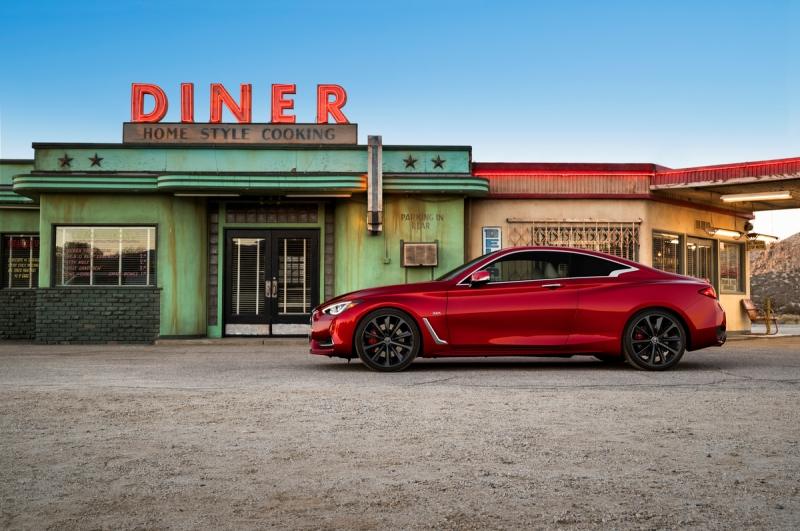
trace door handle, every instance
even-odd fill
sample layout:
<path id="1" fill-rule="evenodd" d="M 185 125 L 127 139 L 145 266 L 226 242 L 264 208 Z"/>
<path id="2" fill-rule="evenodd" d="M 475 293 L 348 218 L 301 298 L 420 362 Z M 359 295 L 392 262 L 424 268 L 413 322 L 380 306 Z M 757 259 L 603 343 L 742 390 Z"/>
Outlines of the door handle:
<path id="1" fill-rule="evenodd" d="M 562 284 L 558 283 L 553 283 L 549 284 L 543 284 L 542 287 L 545 288 L 553 290 L 562 287 Z"/>
<path id="2" fill-rule="evenodd" d="M 277 279 L 273 276 L 271 283 L 271 297 L 273 298 L 277 297 L 277 293 L 278 285 Z"/>
<path id="3" fill-rule="evenodd" d="M 270 298 L 271 296 L 271 281 L 269 280 L 265 280 L 265 298 Z"/>

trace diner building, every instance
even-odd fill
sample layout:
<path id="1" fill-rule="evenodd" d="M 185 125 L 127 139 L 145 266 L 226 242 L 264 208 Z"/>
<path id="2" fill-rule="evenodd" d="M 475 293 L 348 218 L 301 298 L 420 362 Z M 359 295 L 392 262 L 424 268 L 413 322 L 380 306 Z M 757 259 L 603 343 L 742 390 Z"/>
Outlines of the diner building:
<path id="1" fill-rule="evenodd" d="M 125 141 L 121 143 L 33 143 L 33 160 L 0 160 L 0 235 L 2 239 L 2 280 L 0 284 L 0 336 L 47 342 L 147 342 L 166 337 L 282 336 L 306 334 L 310 311 L 326 298 L 364 287 L 429 280 L 484 252 L 517 245 L 567 246 L 602 251 L 668 271 L 709 279 L 717 290 L 732 333 L 748 331 L 750 324 L 740 302 L 749 297 L 748 250 L 767 238 L 752 233 L 753 211 L 800 207 L 800 158 L 678 169 L 651 164 L 526 163 L 474 162 L 470 146 L 383 145 L 379 137 L 369 137 L 368 144 L 301 142 L 257 144 Z"/>

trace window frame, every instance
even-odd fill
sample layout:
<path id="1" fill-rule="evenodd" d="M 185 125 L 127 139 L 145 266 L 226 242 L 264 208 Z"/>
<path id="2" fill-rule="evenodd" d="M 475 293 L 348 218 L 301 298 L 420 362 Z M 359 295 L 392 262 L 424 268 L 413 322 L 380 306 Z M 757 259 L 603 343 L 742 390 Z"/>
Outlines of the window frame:
<path id="1" fill-rule="evenodd" d="M 746 293 L 745 287 L 746 265 L 745 258 L 746 252 L 746 246 L 744 243 L 718 240 L 717 246 L 718 264 L 718 274 L 719 292 L 722 294 L 732 294 L 741 295 Z M 722 289 L 722 266 L 721 262 L 722 252 L 720 244 L 735 246 L 739 249 L 739 275 L 737 279 L 737 289 L 735 290 Z"/>
<path id="2" fill-rule="evenodd" d="M 651 267 L 659 271 L 670 273 L 685 275 L 686 267 L 686 248 L 687 234 L 682 232 L 657 229 L 653 229 L 651 232 Z M 656 234 L 664 235 L 666 234 L 677 235 L 679 240 L 678 247 L 678 254 L 677 258 L 678 262 L 678 271 L 669 271 L 657 268 L 654 263 L 654 242 Z"/>
<path id="3" fill-rule="evenodd" d="M 73 223 L 51 224 L 51 251 L 50 280 L 49 285 L 53 288 L 77 288 L 84 289 L 103 288 L 126 289 L 140 289 L 159 288 L 158 267 L 160 223 L 111 223 Z M 94 284 L 88 285 L 59 285 L 57 282 L 57 262 L 56 258 L 57 236 L 57 232 L 59 228 L 134 228 L 151 228 L 155 229 L 153 243 L 156 259 L 155 281 L 153 284 L 139 285 L 134 284 L 120 285 L 98 285 Z"/>
<path id="4" fill-rule="evenodd" d="M 14 231 L 0 233 L 0 266 L 3 269 L 1 273 L 6 277 L 8 273 L 6 269 L 7 264 L 2 261 L 2 254 L 4 250 L 5 237 L 35 237 L 39 239 L 38 261 L 36 271 L 36 275 L 31 278 L 30 286 L 26 287 L 16 287 L 8 286 L 2 287 L 5 281 L 6 280 L 0 281 L 0 290 L 15 290 L 34 289 L 38 288 L 38 280 L 41 262 L 41 234 L 38 232 L 12 232 Z"/>
<path id="5" fill-rule="evenodd" d="M 684 258 L 685 256 L 684 276 L 701 280 L 704 280 L 700 277 L 696 277 L 688 273 L 688 255 L 689 251 L 688 247 L 689 239 L 702 240 L 711 242 L 711 265 L 710 278 L 708 279 L 713 287 L 719 292 L 719 257 L 718 248 L 719 240 L 712 237 L 707 237 L 691 235 L 687 235 L 685 241 Z"/>
<path id="6" fill-rule="evenodd" d="M 613 260 L 587 253 L 569 249 L 519 249 L 504 254 L 484 264 L 478 270 L 486 268 L 498 261 L 518 253 L 551 252 L 577 254 L 607 261 L 622 266 L 621 268 L 613 271 L 608 275 L 600 275 L 576 277 L 560 277 L 549 279 L 538 279 L 503 281 L 490 281 L 485 285 L 501 285 L 528 282 L 551 282 L 559 280 L 585 279 L 588 278 L 617 278 L 626 273 L 638 271 L 638 267 L 632 266 Z M 469 286 L 468 280 L 472 273 L 469 273 L 456 283 L 457 286 Z"/>

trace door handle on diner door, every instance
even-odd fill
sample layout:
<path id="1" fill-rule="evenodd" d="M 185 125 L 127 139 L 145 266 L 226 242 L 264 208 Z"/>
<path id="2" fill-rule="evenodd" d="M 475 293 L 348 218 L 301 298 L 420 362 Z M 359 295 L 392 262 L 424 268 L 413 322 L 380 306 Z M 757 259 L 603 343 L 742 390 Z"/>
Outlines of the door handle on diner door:
<path id="1" fill-rule="evenodd" d="M 271 281 L 269 280 L 265 280 L 265 298 L 270 298 L 271 296 Z"/>
<path id="2" fill-rule="evenodd" d="M 562 284 L 558 283 L 553 283 L 551 284 L 543 284 L 542 287 L 547 288 L 552 290 L 555 289 L 562 287 Z"/>
<path id="3" fill-rule="evenodd" d="M 271 297 L 273 298 L 277 297 L 277 293 L 278 285 L 277 279 L 274 277 L 272 278 L 271 287 Z"/>

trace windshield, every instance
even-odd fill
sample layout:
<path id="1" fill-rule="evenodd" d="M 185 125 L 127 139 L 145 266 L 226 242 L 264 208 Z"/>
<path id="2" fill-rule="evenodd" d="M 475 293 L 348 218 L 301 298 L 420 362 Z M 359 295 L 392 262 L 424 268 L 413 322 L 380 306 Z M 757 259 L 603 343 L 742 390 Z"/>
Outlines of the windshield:
<path id="1" fill-rule="evenodd" d="M 451 280 L 460 275 L 465 271 L 480 261 L 487 257 L 489 253 L 487 253 L 476 258 L 442 275 L 435 280 L 440 281 Z"/>

